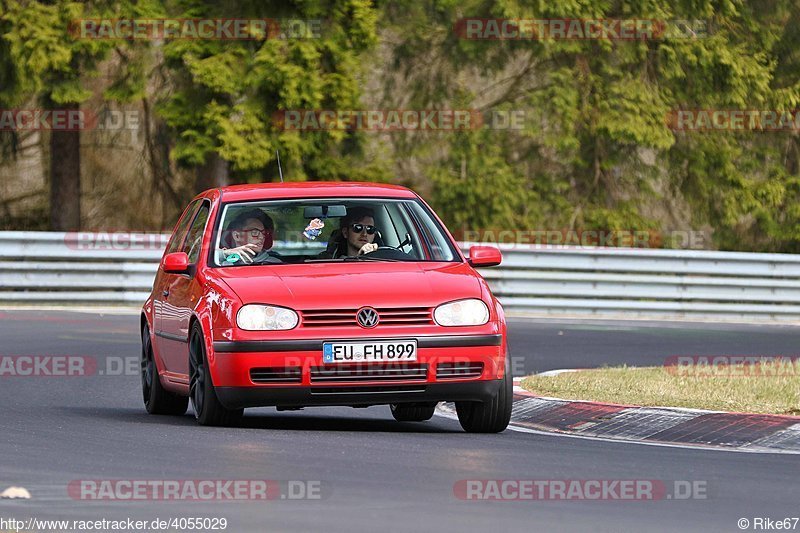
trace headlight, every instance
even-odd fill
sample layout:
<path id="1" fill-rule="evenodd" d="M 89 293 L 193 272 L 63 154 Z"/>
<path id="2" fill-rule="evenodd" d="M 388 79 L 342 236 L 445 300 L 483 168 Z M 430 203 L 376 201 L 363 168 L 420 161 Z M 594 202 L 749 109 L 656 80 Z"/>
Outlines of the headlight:
<path id="1" fill-rule="evenodd" d="M 288 330 L 292 329 L 297 325 L 299 320 L 296 312 L 290 309 L 280 307 L 263 305 L 250 304 L 240 308 L 237 314 L 237 324 L 240 329 L 252 331 L 273 330 Z"/>
<path id="2" fill-rule="evenodd" d="M 434 318 L 437 324 L 444 326 L 468 326 L 481 325 L 487 323 L 489 319 L 489 311 L 487 306 L 482 300 L 476 299 L 467 299 L 443 304 L 437 307 L 434 312 Z"/>

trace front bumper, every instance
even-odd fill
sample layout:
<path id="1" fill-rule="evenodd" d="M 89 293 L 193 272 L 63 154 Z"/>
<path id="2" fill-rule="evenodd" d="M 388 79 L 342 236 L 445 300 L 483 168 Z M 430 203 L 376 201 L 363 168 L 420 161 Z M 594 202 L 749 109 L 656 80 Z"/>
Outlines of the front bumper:
<path id="1" fill-rule="evenodd" d="M 422 383 L 418 385 L 403 384 L 371 385 L 320 387 L 219 387 L 215 389 L 220 402 L 229 409 L 276 406 L 288 407 L 323 406 L 364 406 L 411 402 L 470 401 L 489 401 L 499 390 L 502 380 L 479 380 L 470 382 L 448 383 Z"/>
<path id="2" fill-rule="evenodd" d="M 359 369 L 373 369 L 387 363 L 325 364 L 322 359 L 323 339 L 293 339 L 237 341 L 215 340 L 210 355 L 210 368 L 219 399 L 228 408 L 272 406 L 369 405 L 409 402 L 461 401 L 486 401 L 496 393 L 505 368 L 505 341 L 500 333 L 475 335 L 411 335 L 399 337 L 345 338 L 329 339 L 336 342 L 413 339 L 417 341 L 417 361 L 408 364 L 415 369 L 409 376 L 365 375 L 332 378 L 320 376 L 320 371 L 334 371 L 348 366 L 358 373 Z M 279 371 L 283 369 L 295 371 L 296 381 L 291 383 L 267 383 L 254 381 L 250 371 Z M 439 374 L 440 369 L 453 365 L 480 365 L 479 370 L 468 376 Z"/>
<path id="3" fill-rule="evenodd" d="M 240 341 L 214 341 L 213 345 L 215 353 L 270 352 L 293 352 L 322 351 L 323 342 L 362 342 L 376 339 L 360 337 L 361 338 L 339 338 L 328 340 L 315 339 L 307 340 L 276 340 Z M 487 335 L 451 335 L 388 337 L 381 337 L 380 340 L 397 340 L 409 338 L 416 339 L 418 348 L 463 348 L 479 346 L 502 346 L 502 334 L 489 334 Z"/>

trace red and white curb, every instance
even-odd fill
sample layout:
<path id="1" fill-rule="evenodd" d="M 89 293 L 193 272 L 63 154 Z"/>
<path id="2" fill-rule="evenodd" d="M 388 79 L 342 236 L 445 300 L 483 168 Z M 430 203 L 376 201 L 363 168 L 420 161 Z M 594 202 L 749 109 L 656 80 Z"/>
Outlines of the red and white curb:
<path id="1" fill-rule="evenodd" d="M 514 379 L 514 401 L 509 429 L 523 432 L 564 436 L 662 446 L 698 448 L 744 452 L 800 454 L 800 416 L 750 414 L 667 407 L 643 407 L 561 399 L 539 396 L 520 387 L 521 379 Z M 438 413 L 449 418 L 456 418 L 453 404 L 442 404 Z M 550 371 L 550 376 L 578 370 Z"/>

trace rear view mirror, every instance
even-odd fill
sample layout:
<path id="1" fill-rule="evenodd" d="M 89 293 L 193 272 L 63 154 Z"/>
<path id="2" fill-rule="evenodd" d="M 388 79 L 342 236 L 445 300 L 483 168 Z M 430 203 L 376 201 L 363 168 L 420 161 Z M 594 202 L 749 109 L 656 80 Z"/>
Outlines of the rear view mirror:
<path id="1" fill-rule="evenodd" d="M 346 216 L 346 207 L 343 205 L 322 205 L 318 206 L 308 206 L 304 208 L 304 219 L 327 218 L 340 218 Z"/>

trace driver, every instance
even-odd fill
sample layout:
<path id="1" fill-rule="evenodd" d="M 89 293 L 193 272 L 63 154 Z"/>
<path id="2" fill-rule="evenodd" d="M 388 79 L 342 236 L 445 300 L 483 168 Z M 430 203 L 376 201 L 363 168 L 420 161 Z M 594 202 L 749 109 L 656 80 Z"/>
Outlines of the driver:
<path id="1" fill-rule="evenodd" d="M 221 263 L 229 265 L 236 265 L 269 262 L 274 263 L 282 262 L 267 251 L 273 246 L 274 224 L 271 218 L 260 209 L 251 209 L 239 213 L 228 226 L 227 230 L 223 236 L 221 254 Z"/>
<path id="2" fill-rule="evenodd" d="M 349 211 L 342 221 L 341 226 L 342 234 L 345 240 L 347 250 L 346 255 L 351 256 L 356 256 L 369 253 L 378 249 L 378 244 L 374 243 L 375 237 L 377 230 L 374 219 L 374 214 L 372 210 L 368 208 L 357 207 Z"/>
<path id="3" fill-rule="evenodd" d="M 378 249 L 379 245 L 374 242 L 378 231 L 375 225 L 374 214 L 372 209 L 365 207 L 355 207 L 347 210 L 346 216 L 341 219 L 339 233 L 326 251 L 320 254 L 320 258 L 336 258 L 344 256 L 357 256 L 370 253 Z"/>

